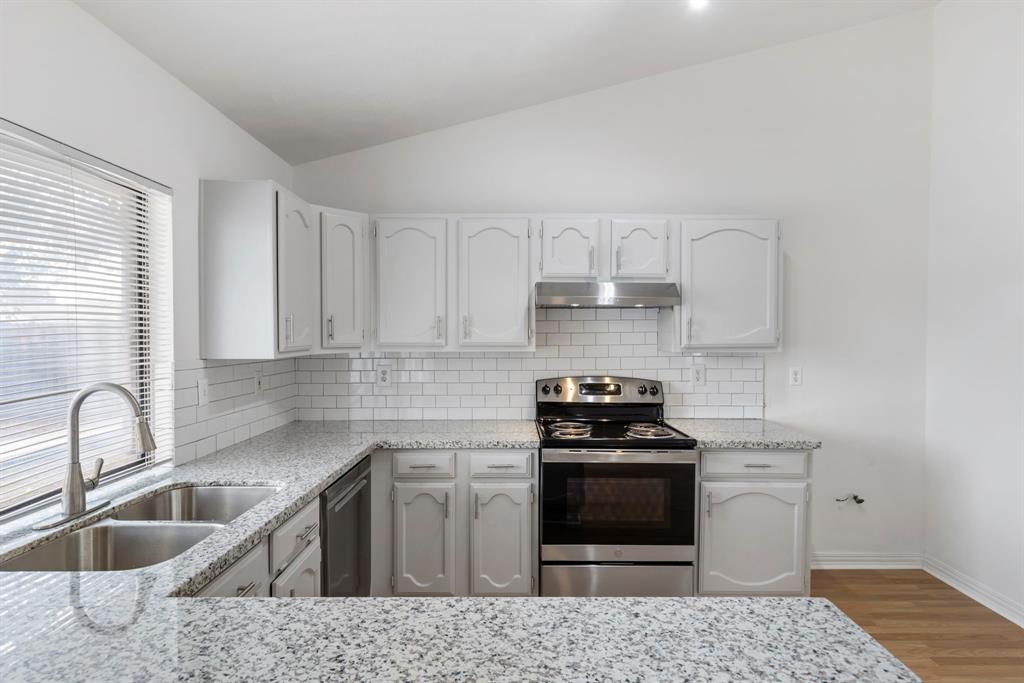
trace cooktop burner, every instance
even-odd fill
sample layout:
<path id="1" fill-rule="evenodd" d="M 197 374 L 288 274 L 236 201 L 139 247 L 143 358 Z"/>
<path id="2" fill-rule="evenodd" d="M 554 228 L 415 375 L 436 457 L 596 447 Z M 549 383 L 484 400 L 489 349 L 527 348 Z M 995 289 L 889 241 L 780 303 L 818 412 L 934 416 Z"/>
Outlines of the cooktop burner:
<path id="1" fill-rule="evenodd" d="M 671 438 L 677 434 L 673 429 L 659 424 L 649 423 L 631 423 L 627 425 L 626 432 L 628 437 L 646 439 L 660 439 Z"/>

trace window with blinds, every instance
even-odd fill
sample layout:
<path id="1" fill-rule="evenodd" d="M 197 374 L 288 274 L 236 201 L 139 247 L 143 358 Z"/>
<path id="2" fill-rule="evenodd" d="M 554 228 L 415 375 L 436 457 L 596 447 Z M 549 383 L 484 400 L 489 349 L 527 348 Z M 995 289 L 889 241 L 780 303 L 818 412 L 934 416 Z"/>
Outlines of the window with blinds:
<path id="1" fill-rule="evenodd" d="M 136 440 L 130 410 L 122 398 L 105 391 L 87 398 L 81 412 L 81 458 L 83 470 L 90 477 L 97 458 L 104 458 L 103 479 L 120 476 L 171 457 L 173 446 L 173 366 L 171 300 L 171 198 L 167 191 L 82 153 L 0 120 L 0 514 L 44 504 L 59 494 L 68 460 L 67 409 L 76 391 L 91 383 L 104 380 L 124 385 L 138 398 L 156 437 L 158 450 L 145 458 Z"/>

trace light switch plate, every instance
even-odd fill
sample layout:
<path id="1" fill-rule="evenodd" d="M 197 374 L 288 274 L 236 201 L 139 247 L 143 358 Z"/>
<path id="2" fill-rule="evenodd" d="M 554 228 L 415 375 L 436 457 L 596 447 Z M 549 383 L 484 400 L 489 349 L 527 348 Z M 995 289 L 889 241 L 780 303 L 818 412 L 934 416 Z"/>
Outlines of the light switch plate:
<path id="1" fill-rule="evenodd" d="M 790 367 L 789 370 L 789 386 L 798 386 L 802 385 L 802 368 L 798 367 Z"/>
<path id="2" fill-rule="evenodd" d="M 374 383 L 379 387 L 388 387 L 392 386 L 393 363 L 391 361 L 383 360 L 378 360 L 375 365 L 376 382 Z"/>
<path id="3" fill-rule="evenodd" d="M 209 402 L 209 380 L 205 377 L 200 377 L 198 380 L 198 406 L 206 406 Z"/>
<path id="4" fill-rule="evenodd" d="M 256 398 L 261 399 L 264 394 L 265 382 L 261 368 L 257 368 L 254 372 L 254 393 Z"/>

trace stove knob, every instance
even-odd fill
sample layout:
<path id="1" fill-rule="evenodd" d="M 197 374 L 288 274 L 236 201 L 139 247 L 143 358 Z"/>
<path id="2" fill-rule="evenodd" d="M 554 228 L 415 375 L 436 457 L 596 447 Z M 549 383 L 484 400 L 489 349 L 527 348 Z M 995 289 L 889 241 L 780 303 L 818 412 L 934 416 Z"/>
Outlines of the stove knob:
<path id="1" fill-rule="evenodd" d="M 659 391 L 656 385 L 652 385 L 652 386 L 649 391 L 651 396 L 657 396 L 659 392 Z"/>
<path id="2" fill-rule="evenodd" d="M 562 388 L 560 384 L 556 384 L 554 388 L 554 391 L 556 395 L 560 395 L 562 392 Z"/>
<path id="3" fill-rule="evenodd" d="M 647 393 L 647 389 L 646 386 L 642 384 L 638 386 L 637 391 L 641 396 L 645 395 Z"/>
<path id="4" fill-rule="evenodd" d="M 546 384 L 541 388 L 542 393 L 546 395 L 550 394 L 551 390 L 550 386 Z"/>

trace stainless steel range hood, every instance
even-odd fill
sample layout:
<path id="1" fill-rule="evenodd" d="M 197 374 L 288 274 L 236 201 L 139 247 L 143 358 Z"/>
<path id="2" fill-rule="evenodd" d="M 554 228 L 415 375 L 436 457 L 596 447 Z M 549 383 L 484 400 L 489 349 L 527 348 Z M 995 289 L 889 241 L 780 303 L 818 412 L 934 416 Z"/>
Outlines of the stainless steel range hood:
<path id="1" fill-rule="evenodd" d="M 654 307 L 667 307 L 681 304 L 681 293 L 676 283 L 606 282 L 537 282 L 536 287 L 536 307 L 541 308 L 567 308 L 571 307 L 592 308 Z"/>

